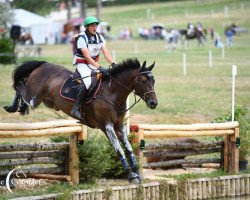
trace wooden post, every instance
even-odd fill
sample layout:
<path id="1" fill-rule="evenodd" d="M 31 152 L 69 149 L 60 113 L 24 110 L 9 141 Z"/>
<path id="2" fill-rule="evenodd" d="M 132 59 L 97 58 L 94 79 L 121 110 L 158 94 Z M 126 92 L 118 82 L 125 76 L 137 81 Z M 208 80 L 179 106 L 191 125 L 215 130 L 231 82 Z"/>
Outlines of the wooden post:
<path id="1" fill-rule="evenodd" d="M 229 171 L 229 167 L 228 163 L 229 159 L 229 146 L 228 148 L 229 141 L 228 143 L 229 139 L 229 136 L 224 136 L 224 169 L 225 171 Z"/>
<path id="2" fill-rule="evenodd" d="M 230 140 L 232 149 L 231 148 L 232 153 L 232 157 L 230 163 L 232 171 L 232 172 L 237 173 L 239 172 L 239 149 L 240 148 L 236 147 L 236 138 L 240 137 L 239 136 L 239 128 L 235 128 L 234 131 L 235 129 L 235 134 L 230 136 Z"/>
<path id="3" fill-rule="evenodd" d="M 79 158 L 77 146 L 77 134 L 70 136 L 69 140 L 69 174 L 71 177 L 72 182 L 75 186 L 75 184 L 79 184 Z"/>
<path id="4" fill-rule="evenodd" d="M 82 130 L 79 134 L 78 132 L 78 141 L 82 141 L 87 140 L 87 126 L 83 125 L 82 126 Z"/>

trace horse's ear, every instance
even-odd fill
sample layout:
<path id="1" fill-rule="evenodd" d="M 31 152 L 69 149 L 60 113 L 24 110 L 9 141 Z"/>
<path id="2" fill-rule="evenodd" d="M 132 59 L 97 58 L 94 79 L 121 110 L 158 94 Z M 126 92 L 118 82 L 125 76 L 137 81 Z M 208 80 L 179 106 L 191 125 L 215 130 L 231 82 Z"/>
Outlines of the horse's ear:
<path id="1" fill-rule="evenodd" d="M 146 65 L 146 61 L 144 61 L 141 68 L 141 70 L 142 72 L 144 68 L 145 70 Z"/>
<path id="2" fill-rule="evenodd" d="M 149 71 L 153 71 L 151 70 L 153 69 L 155 65 L 155 60 L 154 63 L 150 66 L 148 68 Z"/>

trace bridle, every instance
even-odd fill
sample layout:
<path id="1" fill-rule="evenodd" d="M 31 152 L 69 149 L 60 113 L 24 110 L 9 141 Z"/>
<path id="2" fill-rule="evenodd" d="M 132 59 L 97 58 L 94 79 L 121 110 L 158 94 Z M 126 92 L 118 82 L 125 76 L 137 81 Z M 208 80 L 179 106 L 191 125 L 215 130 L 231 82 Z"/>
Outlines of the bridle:
<path id="1" fill-rule="evenodd" d="M 156 93 L 152 90 L 147 92 L 145 92 L 141 95 L 136 93 L 136 91 L 132 89 L 131 89 L 133 85 L 136 81 L 136 79 L 139 84 L 138 77 L 144 74 L 147 74 L 145 75 L 147 79 L 151 79 L 154 78 L 150 71 L 146 71 L 140 72 L 138 68 L 137 74 L 130 85 L 127 88 L 127 86 L 123 84 L 119 81 L 111 76 L 109 77 L 110 79 L 111 80 L 115 82 L 122 87 L 131 93 L 131 91 L 134 95 L 134 103 L 128 108 L 122 110 L 115 104 L 111 101 L 107 99 L 102 96 L 98 96 L 98 98 L 100 98 L 104 100 L 109 103 L 115 107 L 116 107 L 119 112 L 120 113 L 124 113 L 133 108 L 141 99 L 145 100 L 147 95 L 151 94 L 155 94 Z M 140 98 L 138 100 L 136 97 L 137 94 Z M 147 75 L 150 73 L 152 75 Z"/>
<path id="2" fill-rule="evenodd" d="M 132 83 L 133 84 L 135 82 L 136 78 L 137 78 L 141 75 L 145 74 L 145 77 L 150 80 L 153 79 L 154 81 L 154 78 L 150 71 L 139 72 L 139 70 L 137 74 L 137 75 L 134 79 Z M 141 95 L 137 94 L 141 99 L 145 100 L 147 95 L 150 94 L 154 94 L 156 93 L 152 90 L 151 90 L 147 92 L 145 92 Z M 136 95 L 135 91 L 133 91 L 135 95 Z M 136 82 L 139 83 L 139 81 Z M 131 84 L 130 88 L 132 86 Z"/>

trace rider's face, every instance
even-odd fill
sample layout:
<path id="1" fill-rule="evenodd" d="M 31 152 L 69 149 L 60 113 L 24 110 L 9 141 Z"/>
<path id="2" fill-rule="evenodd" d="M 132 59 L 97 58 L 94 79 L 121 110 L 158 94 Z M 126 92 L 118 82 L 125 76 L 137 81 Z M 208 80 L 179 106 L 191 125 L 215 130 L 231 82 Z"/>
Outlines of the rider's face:
<path id="1" fill-rule="evenodd" d="M 87 30 L 92 34 L 95 35 L 96 33 L 97 25 L 98 24 L 94 23 L 92 24 L 91 24 L 87 26 Z"/>

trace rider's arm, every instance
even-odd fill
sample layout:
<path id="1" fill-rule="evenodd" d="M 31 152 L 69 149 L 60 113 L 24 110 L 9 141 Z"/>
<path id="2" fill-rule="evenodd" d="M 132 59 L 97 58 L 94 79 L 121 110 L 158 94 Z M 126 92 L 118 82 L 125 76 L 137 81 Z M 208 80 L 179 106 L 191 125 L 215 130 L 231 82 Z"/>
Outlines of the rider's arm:
<path id="1" fill-rule="evenodd" d="M 96 67 L 97 68 L 101 67 L 100 66 L 93 58 L 90 57 L 92 56 L 90 56 L 88 48 L 82 48 L 81 50 L 84 56 L 84 57 L 88 62 L 90 64 Z"/>

